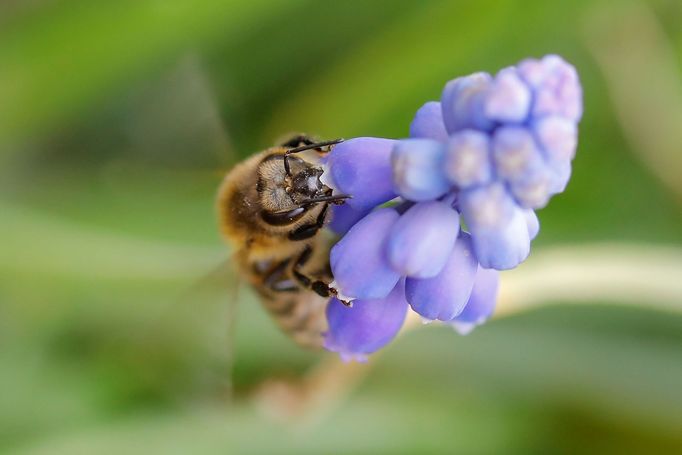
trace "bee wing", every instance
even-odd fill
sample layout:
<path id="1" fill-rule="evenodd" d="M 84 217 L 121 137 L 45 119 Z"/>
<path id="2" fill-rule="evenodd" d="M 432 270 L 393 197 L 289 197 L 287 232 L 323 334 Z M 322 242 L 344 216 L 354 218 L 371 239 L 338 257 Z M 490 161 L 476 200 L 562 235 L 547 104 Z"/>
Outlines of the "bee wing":
<path id="1" fill-rule="evenodd" d="M 163 313 L 154 322 L 150 332 L 152 344 L 172 352 L 160 352 L 161 357 L 170 357 L 173 364 L 180 364 L 170 372 L 179 374 L 175 381 L 168 377 L 169 382 L 183 382 L 189 377 L 192 384 L 224 398 L 230 398 L 232 390 L 232 383 L 231 379 L 234 360 L 234 345 L 235 323 L 239 294 L 239 279 L 233 260 L 226 260 L 204 276 L 188 289 L 175 301 L 164 308 Z"/>

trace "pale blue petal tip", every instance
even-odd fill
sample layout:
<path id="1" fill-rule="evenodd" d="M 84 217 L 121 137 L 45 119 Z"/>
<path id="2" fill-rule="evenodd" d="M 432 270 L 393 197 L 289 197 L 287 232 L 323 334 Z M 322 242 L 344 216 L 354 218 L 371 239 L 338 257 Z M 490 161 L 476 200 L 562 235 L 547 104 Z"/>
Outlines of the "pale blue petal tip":
<path id="1" fill-rule="evenodd" d="M 465 189 L 490 182 L 493 177 L 493 172 L 491 160 L 491 144 L 487 134 L 474 130 L 463 130 L 452 135 L 447 143 L 446 156 L 444 162 L 445 173 L 451 183 L 461 189 Z"/>
<path id="2" fill-rule="evenodd" d="M 461 130 L 471 128 L 489 132 L 494 126 L 494 121 L 487 117 L 485 113 L 485 105 L 487 93 L 492 83 L 492 77 L 486 73 L 476 73 L 469 76 L 458 78 L 447 83 L 442 93 L 441 102 L 444 123 L 448 133 L 452 134 Z"/>
<path id="3" fill-rule="evenodd" d="M 471 231 L 476 258 L 482 267 L 500 270 L 506 270 L 514 268 L 526 259 L 530 252 L 530 237 L 527 222 L 522 210 L 517 208 L 512 217 L 506 225 L 494 228 L 481 228 L 472 226 Z"/>
<path id="4" fill-rule="evenodd" d="M 404 213 L 393 226 L 388 235 L 387 250 L 388 260 L 394 270 L 405 276 L 420 278 L 430 278 L 438 275 L 446 263 L 455 243 L 459 230 L 459 215 L 448 202 L 434 201 L 429 201 L 416 204 Z"/>
<path id="5" fill-rule="evenodd" d="M 532 99 L 532 95 L 531 91 L 518 74 L 516 68 L 506 68 L 498 73 L 495 77 L 488 92 L 485 102 L 485 113 L 486 117 L 499 122 L 520 123 L 524 122 L 528 117 Z"/>
<path id="6" fill-rule="evenodd" d="M 406 139 L 398 142 L 393 149 L 391 160 L 393 171 L 393 180 L 396 191 L 404 198 L 414 201 L 423 201 L 435 199 L 447 193 L 451 185 L 443 171 L 443 162 L 445 154 L 445 146 L 438 141 L 427 139 Z"/>
<path id="7" fill-rule="evenodd" d="M 448 135 L 444 125 L 441 106 L 440 102 L 431 101 L 424 104 L 417 112 L 410 126 L 410 138 L 421 138 L 432 139 L 443 142 L 447 141 Z"/>
<path id="8" fill-rule="evenodd" d="M 496 304 L 499 285 L 499 271 L 480 267 L 476 270 L 476 275 L 470 297 L 462 312 L 450 321 L 459 324 L 469 324 L 478 325 L 483 323 L 493 314 Z"/>

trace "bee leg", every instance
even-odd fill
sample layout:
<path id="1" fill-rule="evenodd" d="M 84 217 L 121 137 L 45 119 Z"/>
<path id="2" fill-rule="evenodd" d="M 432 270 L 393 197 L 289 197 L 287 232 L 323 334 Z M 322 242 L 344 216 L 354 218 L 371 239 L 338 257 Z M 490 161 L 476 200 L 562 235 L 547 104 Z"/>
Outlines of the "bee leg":
<path id="1" fill-rule="evenodd" d="M 316 235 L 319 230 L 323 227 L 325 222 L 328 210 L 329 204 L 325 204 L 317 218 L 315 222 L 310 224 L 307 224 L 300 226 L 296 229 L 288 234 L 288 238 L 293 241 L 303 240 L 308 239 Z"/>
<path id="2" fill-rule="evenodd" d="M 274 292 L 294 292 L 298 290 L 294 281 L 287 277 L 286 271 L 291 260 L 286 260 L 273 267 L 262 275 L 263 283 L 266 288 Z"/>
<path id="3" fill-rule="evenodd" d="M 338 294 L 337 290 L 321 280 L 312 279 L 300 272 L 299 268 L 306 264 L 312 254 L 312 250 L 309 246 L 305 248 L 296 261 L 293 266 L 292 271 L 293 276 L 305 287 L 313 291 L 322 297 L 330 297 Z"/>

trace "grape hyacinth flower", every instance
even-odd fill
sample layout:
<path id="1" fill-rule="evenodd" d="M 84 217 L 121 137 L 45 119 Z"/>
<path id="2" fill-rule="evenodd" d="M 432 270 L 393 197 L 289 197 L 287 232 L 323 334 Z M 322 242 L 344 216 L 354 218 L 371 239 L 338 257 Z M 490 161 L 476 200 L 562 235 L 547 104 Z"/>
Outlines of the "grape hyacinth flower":
<path id="1" fill-rule="evenodd" d="M 582 114 L 582 93 L 576 70 L 559 56 L 549 55 L 539 60 L 529 59 L 495 74 L 479 73 L 455 79 L 445 85 L 440 101 L 429 101 L 418 110 L 409 129 L 409 138 L 398 140 L 368 137 L 351 139 L 336 146 L 325 160 L 325 183 L 339 192 L 353 195 L 344 206 L 334 207 L 331 228 L 342 237 L 330 252 L 330 262 L 340 299 L 354 302 L 350 308 L 333 299 L 328 306 L 326 348 L 339 353 L 345 359 L 362 359 L 390 342 L 401 326 L 408 306 L 426 321 L 439 320 L 465 334 L 488 319 L 494 311 L 500 271 L 516 267 L 530 255 L 530 243 L 539 233 L 539 222 L 535 211 L 547 205 L 552 196 L 565 191 L 577 145 L 577 126 Z"/>

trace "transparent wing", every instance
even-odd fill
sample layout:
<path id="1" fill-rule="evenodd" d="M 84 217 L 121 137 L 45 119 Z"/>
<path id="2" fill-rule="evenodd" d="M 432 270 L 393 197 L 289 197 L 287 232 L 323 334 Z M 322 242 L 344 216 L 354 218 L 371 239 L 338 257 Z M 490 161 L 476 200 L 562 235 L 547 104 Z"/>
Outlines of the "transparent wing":
<path id="1" fill-rule="evenodd" d="M 188 393 L 192 395 L 213 396 L 229 401 L 232 394 L 232 372 L 234 360 L 234 340 L 239 292 L 239 278 L 232 259 L 228 259 L 209 272 L 179 296 L 177 300 L 165 307 L 162 314 L 153 323 L 149 333 L 152 346 L 156 346 L 156 354 L 169 363 L 163 370 L 171 376 L 164 379 L 171 389 L 185 389 L 174 391 L 181 395 Z"/>

